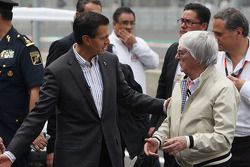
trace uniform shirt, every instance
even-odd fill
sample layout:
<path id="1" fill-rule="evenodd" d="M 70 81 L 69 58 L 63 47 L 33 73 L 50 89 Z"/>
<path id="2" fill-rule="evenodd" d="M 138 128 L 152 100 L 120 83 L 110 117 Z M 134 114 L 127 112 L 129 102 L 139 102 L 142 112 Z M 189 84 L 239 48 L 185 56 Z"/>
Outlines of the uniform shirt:
<path id="1" fill-rule="evenodd" d="M 29 89 L 34 86 L 38 86 L 42 84 L 43 74 L 43 68 L 41 56 L 38 49 L 34 45 L 27 37 L 19 34 L 13 26 L 0 42 L 0 134 L 4 139 L 6 145 L 8 144 L 25 117 L 29 111 Z"/>
<path id="2" fill-rule="evenodd" d="M 241 67 L 242 67 L 244 62 L 247 61 L 245 67 L 239 77 L 239 78 L 244 80 L 246 81 L 240 90 L 240 97 L 241 99 L 239 107 L 237 114 L 237 120 L 236 127 L 235 136 L 239 137 L 250 136 L 250 48 L 248 48 L 248 50 L 246 54 L 244 59 L 242 59 L 236 66 L 234 70 L 233 67 L 232 62 L 230 59 L 225 53 L 226 52 L 219 52 L 218 57 L 216 68 L 224 75 L 226 75 L 224 62 L 226 57 L 228 74 L 234 73 L 238 74 L 237 73 Z"/>
<path id="3" fill-rule="evenodd" d="M 117 55 L 120 63 L 127 64 L 131 67 L 134 74 L 135 79 L 142 87 L 144 93 L 146 93 L 145 73 L 144 70 L 147 69 L 153 69 L 158 67 L 159 63 L 159 58 L 158 54 L 153 51 L 144 40 L 136 36 L 136 41 L 138 42 L 134 44 L 132 49 L 130 50 L 128 49 L 116 35 L 113 31 L 109 37 L 110 43 L 114 45 L 114 48 L 113 53 Z"/>

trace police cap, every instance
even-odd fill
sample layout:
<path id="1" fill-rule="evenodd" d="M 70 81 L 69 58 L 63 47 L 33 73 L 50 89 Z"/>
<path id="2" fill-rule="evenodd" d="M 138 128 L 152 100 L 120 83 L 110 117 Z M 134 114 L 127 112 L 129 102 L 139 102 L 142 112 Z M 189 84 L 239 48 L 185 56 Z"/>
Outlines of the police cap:
<path id="1" fill-rule="evenodd" d="M 11 0 L 0 0 L 0 9 L 9 10 L 10 12 L 13 8 L 13 6 L 18 6 L 18 3 Z"/>

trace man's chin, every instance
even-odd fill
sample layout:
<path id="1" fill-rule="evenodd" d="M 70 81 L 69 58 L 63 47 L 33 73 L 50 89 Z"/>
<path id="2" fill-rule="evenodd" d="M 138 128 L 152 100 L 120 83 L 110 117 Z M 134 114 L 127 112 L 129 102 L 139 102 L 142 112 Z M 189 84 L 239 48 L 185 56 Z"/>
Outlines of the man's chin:
<path id="1" fill-rule="evenodd" d="M 100 50 L 99 54 L 104 54 L 105 52 L 106 50 L 107 52 L 107 49 L 104 49 Z"/>
<path id="2" fill-rule="evenodd" d="M 180 37 L 188 31 L 180 31 L 179 34 Z"/>

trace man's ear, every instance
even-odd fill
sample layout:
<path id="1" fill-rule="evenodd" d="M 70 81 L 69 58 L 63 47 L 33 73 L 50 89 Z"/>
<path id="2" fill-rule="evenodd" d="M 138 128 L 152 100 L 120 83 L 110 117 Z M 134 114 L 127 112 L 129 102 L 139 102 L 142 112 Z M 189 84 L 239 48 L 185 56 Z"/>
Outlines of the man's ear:
<path id="1" fill-rule="evenodd" d="M 112 24 L 113 26 L 113 27 L 117 24 L 114 20 Z"/>
<path id="2" fill-rule="evenodd" d="M 80 12 L 77 11 L 75 14 L 75 18 L 78 18 L 76 17 L 80 16 Z"/>
<path id="3" fill-rule="evenodd" d="M 238 35 L 243 36 L 243 28 L 242 27 L 238 27 L 234 30 L 237 34 Z"/>
<path id="4" fill-rule="evenodd" d="M 83 43 L 88 46 L 89 46 L 91 42 L 91 38 L 87 35 L 83 35 L 82 38 Z"/>
<path id="5" fill-rule="evenodd" d="M 201 26 L 202 26 L 202 30 L 207 31 L 208 27 L 208 23 L 202 23 Z"/>

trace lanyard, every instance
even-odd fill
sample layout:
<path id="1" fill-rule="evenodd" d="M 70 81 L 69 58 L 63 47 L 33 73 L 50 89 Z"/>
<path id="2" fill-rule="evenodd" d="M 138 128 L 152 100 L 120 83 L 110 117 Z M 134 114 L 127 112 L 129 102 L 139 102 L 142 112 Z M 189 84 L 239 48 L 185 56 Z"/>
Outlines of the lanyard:
<path id="1" fill-rule="evenodd" d="M 237 75 L 236 73 L 232 73 L 231 75 L 237 78 L 239 78 L 239 77 L 241 74 L 247 63 L 247 61 L 245 60 L 242 67 L 239 69 Z M 226 56 L 224 59 L 224 64 L 226 76 L 230 75 L 228 74 L 227 63 Z"/>

